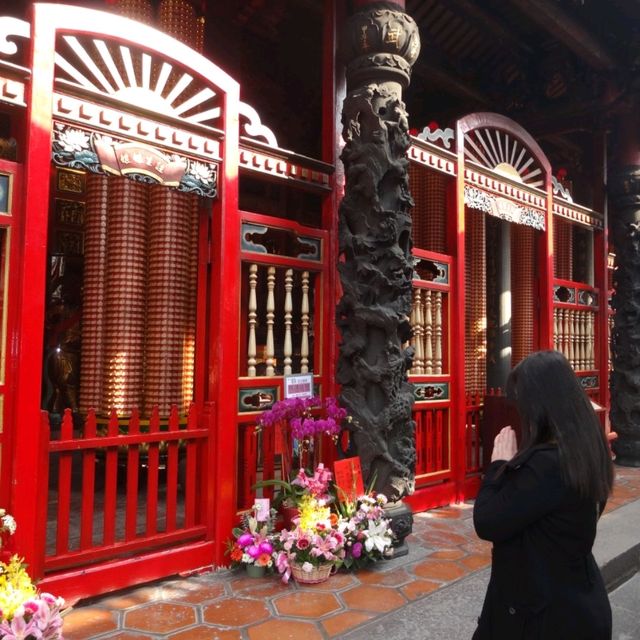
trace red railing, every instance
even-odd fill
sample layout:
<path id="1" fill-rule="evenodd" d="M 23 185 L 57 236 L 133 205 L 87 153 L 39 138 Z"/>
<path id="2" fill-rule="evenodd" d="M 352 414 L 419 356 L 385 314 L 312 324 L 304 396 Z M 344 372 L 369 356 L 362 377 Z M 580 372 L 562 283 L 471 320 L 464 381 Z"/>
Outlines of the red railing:
<path id="1" fill-rule="evenodd" d="M 451 467 L 450 456 L 450 444 L 449 411 L 447 407 L 434 408 L 422 406 L 418 408 L 414 407 L 413 416 L 416 423 L 415 437 L 416 449 L 416 484 L 419 485 L 434 479 L 433 475 L 442 472 L 449 472 Z"/>
<path id="2" fill-rule="evenodd" d="M 479 391 L 474 394 L 467 394 L 465 403 L 466 409 L 465 431 L 466 471 L 467 474 L 476 473 L 482 470 L 483 463 L 482 458 L 482 446 L 480 434 L 482 417 L 483 397 Z"/>
<path id="3" fill-rule="evenodd" d="M 205 450 L 210 431 L 207 424 L 209 413 L 192 406 L 187 416 L 181 418 L 174 406 L 168 419 L 162 420 L 155 408 L 149 420 L 142 421 L 135 410 L 129 418 L 119 419 L 115 412 L 101 422 L 91 410 L 80 427 L 75 426 L 71 411 L 66 409 L 61 423 L 58 437 L 52 439 L 47 412 L 43 412 L 43 436 L 49 452 L 50 477 L 45 564 L 45 572 L 51 572 L 145 552 L 205 538 L 206 530 L 199 506 L 206 477 Z"/>

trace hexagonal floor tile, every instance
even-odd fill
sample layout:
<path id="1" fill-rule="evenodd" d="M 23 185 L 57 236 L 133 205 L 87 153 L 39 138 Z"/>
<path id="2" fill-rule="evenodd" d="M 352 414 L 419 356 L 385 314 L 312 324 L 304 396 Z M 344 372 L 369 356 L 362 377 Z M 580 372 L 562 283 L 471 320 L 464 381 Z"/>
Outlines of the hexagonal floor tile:
<path id="1" fill-rule="evenodd" d="M 199 604 L 223 596 L 225 592 L 224 584 L 220 583 L 202 583 L 190 580 L 181 580 L 164 585 L 162 591 L 163 599 L 178 602 L 183 602 L 191 604 Z"/>
<path id="2" fill-rule="evenodd" d="M 334 595 L 330 593 L 322 592 L 313 593 L 300 591 L 276 598 L 273 602 L 278 614 L 288 616 L 319 618 L 342 608 Z"/>
<path id="3" fill-rule="evenodd" d="M 428 559 L 415 566 L 413 570 L 416 576 L 423 578 L 448 582 L 459 578 L 467 573 L 467 570 L 452 562 L 446 561 L 430 560 Z"/>
<path id="4" fill-rule="evenodd" d="M 387 612 L 397 608 L 405 604 L 406 600 L 402 597 L 396 589 L 385 587 L 363 585 L 341 593 L 340 596 L 346 604 L 348 608 L 352 609 L 376 612 Z"/>
<path id="5" fill-rule="evenodd" d="M 96 635 L 112 631 L 116 631 L 118 628 L 117 616 L 114 612 L 104 609 L 89 606 L 76 609 L 64 615 L 64 635 L 67 640 L 85 640 L 92 635 Z"/>
<path id="6" fill-rule="evenodd" d="M 184 630 L 176 634 L 169 636 L 169 640 L 241 640 L 242 636 L 241 632 L 237 630 L 222 630 L 207 626 L 200 626 Z"/>
<path id="7" fill-rule="evenodd" d="M 235 598 L 225 598 L 203 608 L 203 618 L 206 622 L 220 625 L 240 627 L 263 620 L 270 615 L 263 603 L 256 600 Z"/>
<path id="8" fill-rule="evenodd" d="M 322 635 L 318 629 L 310 623 L 297 621 L 273 619 L 255 626 L 249 627 L 248 632 L 248 638 L 251 640 L 273 640 L 277 638 L 279 640 L 298 640 L 303 637 L 306 640 L 322 640 Z"/>
<path id="9" fill-rule="evenodd" d="M 442 585 L 438 583 L 426 580 L 415 580 L 400 588 L 402 592 L 409 600 L 414 600 L 419 598 L 438 589 Z"/>
<path id="10" fill-rule="evenodd" d="M 334 637 L 370 620 L 375 617 L 373 613 L 369 613 L 354 611 L 347 611 L 342 613 L 332 616 L 322 621 L 322 625 L 329 636 Z"/>
<path id="11" fill-rule="evenodd" d="M 194 606 L 164 603 L 156 603 L 141 606 L 125 613 L 124 622 L 124 628 L 145 631 L 153 633 L 168 633 L 196 623 L 196 612 Z"/>

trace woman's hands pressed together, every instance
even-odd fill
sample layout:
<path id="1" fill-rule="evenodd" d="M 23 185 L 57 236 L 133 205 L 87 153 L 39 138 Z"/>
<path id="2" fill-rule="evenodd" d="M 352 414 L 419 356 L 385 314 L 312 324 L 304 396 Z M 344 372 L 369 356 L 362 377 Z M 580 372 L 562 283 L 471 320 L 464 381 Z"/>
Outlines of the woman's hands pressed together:
<path id="1" fill-rule="evenodd" d="M 511 426 L 505 426 L 494 439 L 494 445 L 491 458 L 491 462 L 498 460 L 502 460 L 509 461 L 514 457 L 517 451 L 517 444 L 515 432 Z"/>

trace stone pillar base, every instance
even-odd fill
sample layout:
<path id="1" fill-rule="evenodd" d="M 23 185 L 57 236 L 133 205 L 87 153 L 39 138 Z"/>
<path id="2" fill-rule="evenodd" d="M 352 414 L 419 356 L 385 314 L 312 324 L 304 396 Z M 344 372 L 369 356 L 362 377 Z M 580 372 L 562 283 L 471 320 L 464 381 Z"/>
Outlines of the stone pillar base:
<path id="1" fill-rule="evenodd" d="M 617 439 L 613 441 L 612 448 L 615 454 L 615 464 L 620 466 L 631 467 L 640 467 L 640 440 L 632 439 L 628 439 L 620 435 Z"/>
<path id="2" fill-rule="evenodd" d="M 406 556 L 409 550 L 405 539 L 412 531 L 413 519 L 412 510 L 410 506 L 400 500 L 400 501 L 388 503 L 384 510 L 384 516 L 390 520 L 390 526 L 395 535 L 395 540 L 391 549 L 387 554 L 388 558 Z"/>

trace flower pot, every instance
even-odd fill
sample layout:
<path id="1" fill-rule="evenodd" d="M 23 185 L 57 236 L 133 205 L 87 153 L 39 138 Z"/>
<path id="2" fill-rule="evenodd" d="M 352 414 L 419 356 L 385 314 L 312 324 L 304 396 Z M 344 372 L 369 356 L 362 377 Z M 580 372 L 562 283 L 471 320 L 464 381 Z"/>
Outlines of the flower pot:
<path id="1" fill-rule="evenodd" d="M 246 572 L 249 577 L 258 578 L 264 577 L 266 572 L 266 567 L 253 564 L 246 564 Z"/>
<path id="2" fill-rule="evenodd" d="M 314 566 L 312 570 L 308 572 L 303 570 L 301 565 L 293 563 L 291 566 L 291 573 L 296 581 L 301 584 L 316 584 L 326 581 L 330 576 L 334 565 L 331 563 L 326 563 L 318 566 Z"/>

